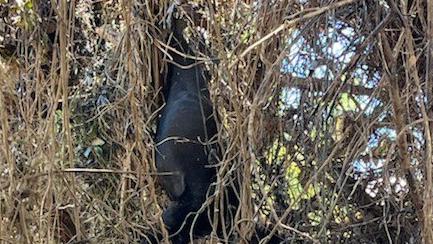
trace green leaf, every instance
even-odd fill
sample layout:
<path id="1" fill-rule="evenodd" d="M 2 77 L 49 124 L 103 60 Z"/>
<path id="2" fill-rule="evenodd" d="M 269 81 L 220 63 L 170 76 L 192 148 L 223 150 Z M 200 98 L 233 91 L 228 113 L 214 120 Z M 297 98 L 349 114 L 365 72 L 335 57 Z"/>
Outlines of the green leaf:
<path id="1" fill-rule="evenodd" d="M 340 104 L 342 109 L 346 111 L 355 111 L 357 107 L 356 104 L 356 103 L 351 96 L 350 97 L 348 93 L 342 93 L 340 97 Z"/>
<path id="2" fill-rule="evenodd" d="M 26 10 L 30 10 L 33 9 L 33 4 L 32 0 L 29 0 L 25 2 L 24 7 Z"/>
<path id="3" fill-rule="evenodd" d="M 55 129 L 57 133 L 60 133 L 62 129 L 63 119 L 63 111 L 59 109 L 57 111 L 56 109 L 55 116 L 55 120 L 54 118 L 55 124 Z"/>
<path id="4" fill-rule="evenodd" d="M 321 215 L 320 211 L 315 211 L 307 213 L 307 215 L 310 220 L 310 222 L 312 226 L 316 226 L 320 224 L 321 216 Z"/>
<path id="5" fill-rule="evenodd" d="M 244 44 L 248 43 L 248 41 L 250 38 L 251 34 L 249 30 L 244 31 L 241 35 L 241 43 L 245 43 Z"/>

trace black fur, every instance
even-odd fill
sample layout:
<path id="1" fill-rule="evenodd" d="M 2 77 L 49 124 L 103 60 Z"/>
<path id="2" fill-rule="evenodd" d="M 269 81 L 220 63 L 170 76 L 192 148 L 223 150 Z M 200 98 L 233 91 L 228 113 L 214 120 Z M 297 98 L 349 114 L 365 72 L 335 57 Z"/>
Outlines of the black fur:
<path id="1" fill-rule="evenodd" d="M 176 64 L 170 63 L 168 67 L 167 88 L 165 92 L 166 103 L 158 123 L 156 138 L 156 166 L 160 174 L 159 181 L 171 200 L 170 204 L 163 214 L 163 220 L 170 234 L 175 234 L 186 221 L 183 229 L 171 240 L 175 243 L 188 243 L 190 228 L 194 217 L 193 213 L 197 211 L 205 201 L 210 184 L 215 180 L 216 171 L 214 167 L 211 167 L 212 161 L 210 140 L 216 135 L 217 130 L 213 114 L 213 108 L 209 98 L 209 93 L 207 87 L 207 78 L 204 73 L 202 64 L 198 64 L 195 60 L 186 58 L 173 52 L 170 52 Z M 182 35 L 185 24 L 182 20 L 174 20 L 174 36 L 171 46 L 188 55 L 193 55 Z M 204 234 L 210 231 L 210 225 L 204 213 L 198 220 L 194 232 L 198 235 Z M 191 66 L 186 68 L 178 66 Z"/>
<path id="2" fill-rule="evenodd" d="M 215 159 L 214 154 L 218 151 L 215 143 L 217 131 L 215 120 L 213 114 L 213 107 L 209 98 L 209 92 L 207 87 L 209 78 L 205 73 L 203 65 L 192 58 L 186 58 L 174 52 L 169 52 L 175 64 L 169 62 L 168 73 L 164 91 L 166 103 L 161 113 L 157 128 L 156 139 L 156 149 L 155 156 L 157 169 L 160 174 L 159 181 L 162 187 L 167 193 L 171 201 L 168 207 L 163 211 L 163 220 L 169 232 L 172 243 L 178 244 L 189 243 L 191 230 L 193 234 L 193 238 L 207 235 L 213 230 L 206 210 L 198 216 L 192 230 L 193 220 L 197 212 L 205 201 L 208 195 L 214 193 L 210 184 L 216 180 L 216 170 L 213 166 Z M 173 37 L 170 46 L 181 52 L 191 56 L 195 55 L 184 38 L 182 33 L 187 24 L 183 20 L 175 19 L 173 23 Z M 229 189 L 226 195 L 225 214 L 227 220 L 232 219 L 239 204 L 239 200 L 234 193 L 235 189 Z M 258 228 L 250 243 L 259 243 L 260 239 L 266 235 L 267 231 Z M 141 243 L 159 243 L 162 236 L 148 236 L 148 240 L 142 239 Z M 280 243 L 281 239 L 275 236 L 268 243 Z M 217 232 L 221 232 L 220 225 Z M 239 188 L 236 183 L 234 188 Z M 213 204 L 208 208 L 213 209 Z M 231 226 L 227 222 L 226 227 Z"/>

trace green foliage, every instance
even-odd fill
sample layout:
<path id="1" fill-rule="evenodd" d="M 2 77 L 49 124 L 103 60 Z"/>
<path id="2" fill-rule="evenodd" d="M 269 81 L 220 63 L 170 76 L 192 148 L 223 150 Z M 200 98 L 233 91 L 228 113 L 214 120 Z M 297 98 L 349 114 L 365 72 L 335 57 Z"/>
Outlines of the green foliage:
<path id="1" fill-rule="evenodd" d="M 253 34 L 253 31 L 252 31 L 248 29 L 244 31 L 243 31 L 241 35 L 241 43 L 246 44 L 248 43 L 250 39 Z"/>
<path id="2" fill-rule="evenodd" d="M 55 130 L 56 134 L 62 133 L 61 132 L 63 125 L 63 114 L 62 110 L 58 109 L 60 110 L 56 110 L 55 115 L 55 121 L 54 119 L 55 125 Z"/>
<path id="3" fill-rule="evenodd" d="M 267 153 L 267 163 L 272 164 L 276 163 L 285 165 L 285 178 L 288 184 L 287 193 L 289 197 L 290 201 L 290 205 L 295 209 L 299 208 L 300 201 L 303 199 L 308 200 L 315 196 L 316 191 L 313 185 L 309 185 L 305 191 L 300 179 L 302 171 L 296 162 L 290 160 L 286 147 L 281 143 L 277 140 L 275 140 L 272 146 Z M 296 157 L 297 161 L 303 161 L 304 159 L 303 154 L 297 154 Z"/>
<path id="4" fill-rule="evenodd" d="M 307 213 L 307 214 L 309 221 L 310 219 L 310 224 L 313 226 L 318 226 L 320 224 L 322 217 L 322 211 L 314 211 Z"/>
<path id="5" fill-rule="evenodd" d="M 13 24 L 19 28 L 21 28 L 27 31 L 32 31 L 35 27 L 38 20 L 36 13 L 33 10 L 33 2 L 32 0 L 28 0 L 26 1 L 20 2 L 10 6 L 10 14 L 14 17 L 10 18 L 13 19 Z M 5 1 L 1 4 L 4 4 L 8 1 Z"/>
<path id="6" fill-rule="evenodd" d="M 351 111 L 355 111 L 357 108 L 357 104 L 353 97 L 351 96 L 347 93 L 342 93 L 340 96 L 338 109 L 336 110 Z"/>

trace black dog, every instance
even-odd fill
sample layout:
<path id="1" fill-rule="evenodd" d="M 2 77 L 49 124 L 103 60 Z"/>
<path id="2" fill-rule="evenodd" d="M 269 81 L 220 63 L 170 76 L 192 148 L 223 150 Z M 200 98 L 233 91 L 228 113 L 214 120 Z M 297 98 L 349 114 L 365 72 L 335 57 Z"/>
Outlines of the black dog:
<path id="1" fill-rule="evenodd" d="M 169 63 L 165 93 L 166 103 L 162 111 L 157 128 L 156 139 L 157 146 L 155 155 L 157 169 L 160 174 L 159 181 L 171 200 L 170 204 L 163 214 L 163 220 L 171 235 L 178 233 L 171 239 L 173 243 L 188 243 L 189 235 L 196 211 L 200 209 L 206 198 L 210 184 L 215 180 L 216 170 L 211 166 L 212 160 L 211 152 L 213 147 L 210 141 L 216 135 L 217 130 L 213 114 L 213 108 L 209 98 L 209 93 L 207 87 L 207 81 L 202 64 L 198 64 L 193 58 L 187 58 L 178 53 L 171 51 L 170 54 L 173 58 L 173 63 Z M 174 20 L 173 38 L 170 46 L 187 55 L 194 55 L 183 36 L 183 30 L 187 24 L 182 20 Z M 201 235 L 209 232 L 210 224 L 206 214 L 202 214 L 195 223 L 194 234 Z"/>
<path id="2" fill-rule="evenodd" d="M 215 159 L 214 155 L 218 150 L 215 142 L 217 131 L 212 104 L 209 98 L 209 91 L 207 87 L 209 79 L 202 65 L 193 58 L 194 53 L 182 34 L 187 24 L 182 19 L 173 19 L 173 37 L 169 46 L 178 51 L 169 51 L 174 60 L 169 63 L 166 85 L 164 92 L 166 103 L 162 111 L 158 124 L 156 136 L 156 150 L 155 154 L 156 164 L 159 175 L 159 181 L 164 190 L 168 193 L 171 203 L 163 213 L 163 220 L 170 234 L 172 243 L 178 244 L 189 243 L 191 231 L 194 238 L 210 234 L 212 226 L 206 210 L 197 216 L 196 212 L 201 208 L 208 195 L 214 192 L 210 184 L 216 180 L 216 170 L 213 166 Z M 227 191 L 224 215 L 230 219 L 239 205 L 239 200 L 235 193 L 240 187 L 235 183 L 235 188 Z M 251 243 L 258 243 L 261 238 L 265 236 L 268 230 L 256 229 L 257 235 L 253 236 Z M 149 240 L 143 239 L 141 243 L 159 243 L 161 236 L 148 236 Z M 270 243 L 280 243 L 281 239 L 275 236 L 271 238 Z M 213 209 L 214 205 L 212 203 L 209 209 Z M 180 53 L 187 54 L 187 58 Z M 222 226 L 218 226 L 219 233 Z M 226 228 L 231 224 L 227 223 Z"/>

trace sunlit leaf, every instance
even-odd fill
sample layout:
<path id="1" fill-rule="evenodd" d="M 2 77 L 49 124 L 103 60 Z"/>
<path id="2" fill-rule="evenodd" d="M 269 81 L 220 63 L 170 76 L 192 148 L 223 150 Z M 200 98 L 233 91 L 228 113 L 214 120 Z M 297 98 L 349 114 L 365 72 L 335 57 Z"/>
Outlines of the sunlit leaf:
<path id="1" fill-rule="evenodd" d="M 240 38 L 241 38 L 241 43 L 245 43 L 244 44 L 248 43 L 249 38 L 250 40 L 251 34 L 249 30 L 247 30 L 243 32 Z"/>
<path id="2" fill-rule="evenodd" d="M 321 216 L 320 212 L 318 211 L 312 211 L 314 212 L 309 212 L 307 215 L 309 219 L 312 226 L 316 226 L 320 224 Z"/>
<path id="3" fill-rule="evenodd" d="M 32 0 L 29 0 L 25 2 L 24 7 L 26 10 L 30 10 L 33 9 L 33 4 Z"/>
<path id="4" fill-rule="evenodd" d="M 356 104 L 356 103 L 351 96 L 350 97 L 348 93 L 342 93 L 340 97 L 340 102 L 341 108 L 345 111 L 355 111 L 357 107 Z"/>
<path id="5" fill-rule="evenodd" d="M 337 141 L 342 139 L 342 134 L 343 136 L 345 128 L 344 124 L 345 120 L 345 116 L 341 115 L 342 116 L 337 116 L 335 124 L 335 129 L 333 135 L 332 134 L 333 139 Z"/>
<path id="6" fill-rule="evenodd" d="M 300 173 L 301 173 L 301 169 L 295 164 L 297 163 L 291 163 L 287 170 L 287 174 L 289 177 L 290 178 L 295 178 L 299 177 Z"/>

